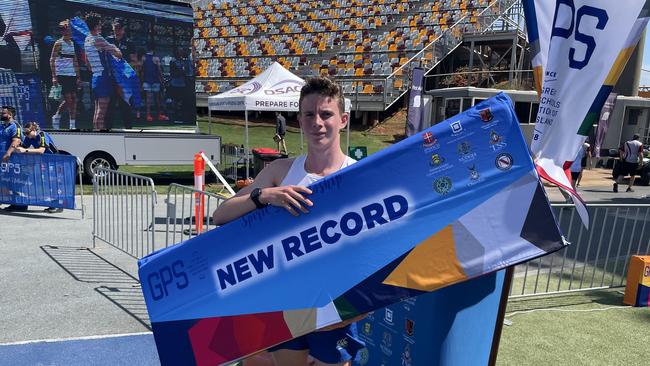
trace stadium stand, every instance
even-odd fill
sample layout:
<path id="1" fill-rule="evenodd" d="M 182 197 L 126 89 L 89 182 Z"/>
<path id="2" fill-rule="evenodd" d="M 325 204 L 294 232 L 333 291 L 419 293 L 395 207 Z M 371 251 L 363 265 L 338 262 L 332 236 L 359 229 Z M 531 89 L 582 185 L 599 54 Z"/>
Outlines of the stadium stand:
<path id="1" fill-rule="evenodd" d="M 346 94 L 372 101 L 381 101 L 381 109 L 386 108 L 406 91 L 411 67 L 420 66 L 429 69 L 460 44 L 464 32 L 479 32 L 493 22 L 505 3 L 515 3 L 511 0 L 437 0 L 254 0 L 245 2 L 205 1 L 194 4 L 195 21 L 194 44 L 198 61 L 196 91 L 199 97 L 226 91 L 259 74 L 275 60 L 299 76 L 328 75 L 342 83 Z"/>

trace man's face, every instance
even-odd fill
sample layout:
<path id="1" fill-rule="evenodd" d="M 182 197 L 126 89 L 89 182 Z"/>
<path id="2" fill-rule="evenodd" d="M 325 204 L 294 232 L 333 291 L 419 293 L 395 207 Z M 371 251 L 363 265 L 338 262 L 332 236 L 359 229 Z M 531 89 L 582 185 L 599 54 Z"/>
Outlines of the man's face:
<path id="1" fill-rule="evenodd" d="M 124 35 L 124 29 L 122 25 L 116 24 L 117 25 L 113 25 L 113 31 L 117 39 L 121 39 Z"/>
<path id="2" fill-rule="evenodd" d="M 345 127 L 348 122 L 349 115 L 340 111 L 336 98 L 328 97 L 317 94 L 309 94 L 303 98 L 298 116 L 299 123 L 306 137 L 309 146 L 314 147 L 324 147 L 339 146 L 340 142 L 339 131 Z"/>
<path id="3" fill-rule="evenodd" d="M 11 115 L 9 111 L 5 108 L 2 108 L 0 112 L 0 119 L 3 121 L 8 121 L 11 119 Z"/>

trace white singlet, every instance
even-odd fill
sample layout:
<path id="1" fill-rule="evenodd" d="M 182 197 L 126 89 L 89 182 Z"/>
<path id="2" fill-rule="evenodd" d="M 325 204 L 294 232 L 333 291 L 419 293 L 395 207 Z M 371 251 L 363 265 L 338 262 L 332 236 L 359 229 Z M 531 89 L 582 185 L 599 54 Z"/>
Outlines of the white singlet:
<path id="1" fill-rule="evenodd" d="M 69 43 L 62 39 L 60 43 L 61 47 L 58 54 L 55 59 L 55 74 L 58 76 L 76 76 L 76 72 L 74 66 L 73 59 L 74 61 L 75 51 L 74 46 L 72 41 Z"/>
<path id="2" fill-rule="evenodd" d="M 86 54 L 87 59 L 91 67 L 92 75 L 100 75 L 103 73 L 104 67 L 102 64 L 100 56 L 99 51 L 96 46 L 97 41 L 101 41 L 106 42 L 102 36 L 98 36 L 88 35 L 85 40 L 84 47 Z"/>
<path id="3" fill-rule="evenodd" d="M 281 182 L 280 186 L 292 185 L 307 186 L 325 177 L 311 173 L 307 173 L 304 167 L 306 155 L 299 155 L 293 162 L 285 177 Z M 339 170 L 344 168 L 356 162 L 357 161 L 347 156 L 344 161 Z"/>

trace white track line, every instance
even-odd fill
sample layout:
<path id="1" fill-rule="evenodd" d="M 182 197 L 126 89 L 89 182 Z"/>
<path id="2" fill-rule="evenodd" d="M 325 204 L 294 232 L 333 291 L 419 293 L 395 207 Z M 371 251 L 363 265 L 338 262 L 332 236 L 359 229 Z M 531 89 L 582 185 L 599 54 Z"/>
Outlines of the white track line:
<path id="1" fill-rule="evenodd" d="M 23 341 L 4 343 L 0 343 L 0 346 L 23 345 L 25 344 L 40 343 L 49 343 L 69 341 L 86 340 L 105 339 L 122 337 L 144 335 L 149 335 L 153 332 L 139 332 L 137 333 L 129 333 L 115 334 L 101 335 L 89 336 L 66 338 L 43 339 L 37 340 L 33 340 Z"/>

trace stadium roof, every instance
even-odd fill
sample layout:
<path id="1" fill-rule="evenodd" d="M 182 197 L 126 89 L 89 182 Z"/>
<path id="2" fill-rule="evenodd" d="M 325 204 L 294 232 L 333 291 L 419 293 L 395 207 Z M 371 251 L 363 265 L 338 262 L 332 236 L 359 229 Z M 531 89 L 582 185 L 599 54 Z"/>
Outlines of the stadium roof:
<path id="1" fill-rule="evenodd" d="M 63 0 L 69 3 L 77 3 L 89 6 L 101 7 L 102 8 L 127 12 L 135 13 L 152 16 L 159 18 L 166 18 L 172 20 L 193 23 L 193 15 L 192 8 L 188 4 L 171 1 L 164 1 L 118 0 Z"/>

